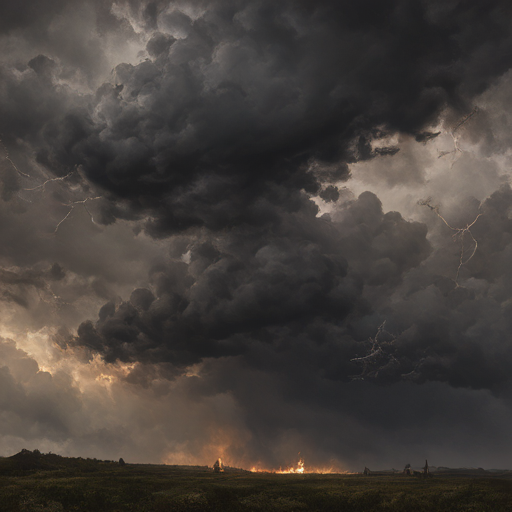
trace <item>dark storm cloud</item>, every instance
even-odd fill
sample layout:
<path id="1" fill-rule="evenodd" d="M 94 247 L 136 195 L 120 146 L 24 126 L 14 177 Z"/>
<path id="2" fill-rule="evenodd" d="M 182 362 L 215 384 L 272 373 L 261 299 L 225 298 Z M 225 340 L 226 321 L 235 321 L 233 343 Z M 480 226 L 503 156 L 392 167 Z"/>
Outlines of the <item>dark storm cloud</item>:
<path id="1" fill-rule="evenodd" d="M 442 313 L 441 300 L 431 299 L 436 312 L 430 329 L 409 325 L 385 303 L 390 295 L 402 297 L 404 276 L 415 268 L 418 283 L 427 283 L 433 276 L 421 266 L 430 253 L 426 226 L 405 221 L 398 212 L 383 213 L 379 199 L 368 193 L 335 212 L 332 220 L 318 217 L 309 193 L 336 201 L 334 182 L 349 178 L 347 162 L 381 157 L 392 158 L 399 149 L 393 145 L 372 149 L 371 142 L 397 131 L 415 134 L 420 142 L 432 140 L 436 134 L 425 130 L 445 107 L 465 111 L 472 98 L 508 67 L 503 51 L 512 44 L 504 3 L 496 2 L 486 5 L 407 2 L 289 4 L 218 2 L 209 5 L 196 17 L 162 3 L 150 8 L 152 33 L 146 46 L 149 58 L 137 65 L 121 64 L 114 69 L 114 84 L 105 84 L 76 111 L 63 110 L 38 135 L 43 146 L 37 157 L 42 164 L 79 165 L 86 178 L 108 192 L 112 201 L 125 200 L 137 211 L 151 216 L 145 229 L 156 238 L 192 228 L 207 227 L 199 243 L 191 231 L 181 254 L 189 253 L 190 263 L 174 261 L 152 272 L 153 291 L 138 290 L 131 301 L 103 306 L 97 323 L 83 322 L 74 341 L 104 355 L 107 361 L 169 361 L 180 367 L 210 357 L 242 355 L 250 359 L 260 346 L 294 346 L 284 339 L 306 332 L 311 347 L 321 344 L 327 333 L 341 330 L 343 362 L 330 372 L 345 381 L 358 372 L 356 360 L 365 355 L 365 341 L 385 319 L 399 338 L 364 361 L 364 377 L 391 382 L 404 378 L 448 380 L 455 385 L 494 388 L 491 367 L 480 372 L 488 376 L 458 378 L 458 366 L 486 356 L 479 343 L 457 345 L 442 326 L 452 321 Z M 412 318 L 422 318 L 423 297 Z M 427 284 L 421 285 L 421 293 L 429 295 Z M 466 292 L 450 290 L 451 297 Z M 484 64 L 481 53 L 490 55 Z"/>
<path id="2" fill-rule="evenodd" d="M 382 307 L 383 315 L 392 320 L 394 332 L 400 333 L 390 350 L 401 362 L 391 373 L 401 372 L 413 380 L 422 382 L 426 379 L 443 380 L 455 386 L 490 389 L 498 394 L 510 385 L 510 367 L 512 363 L 512 352 L 510 346 L 510 334 L 512 326 L 510 321 L 511 275 L 508 263 L 512 248 L 510 244 L 512 191 L 508 185 L 493 193 L 480 207 L 481 214 L 471 231 L 478 242 L 478 249 L 474 256 L 461 270 L 465 286 L 458 286 L 452 279 L 442 275 L 445 255 L 439 250 L 424 269 L 411 273 L 403 283 L 402 299 L 395 304 Z M 460 247 L 458 243 L 451 251 L 456 263 Z M 466 239 L 467 254 L 471 254 L 472 244 L 468 235 Z M 454 275 L 456 264 L 450 274 Z"/>
<path id="3" fill-rule="evenodd" d="M 509 68 L 512 43 L 509 2 L 420 2 L 399 1 L 233 2 L 142 2 L 86 4 L 83 26 L 73 15 L 73 2 L 52 3 L 39 19 L 39 7 L 6 12 L 18 54 L 0 68 L 0 129 L 7 153 L 1 170 L 0 256 L 13 267 L 0 272 L 3 300 L 29 311 L 38 329 L 49 309 L 33 310 L 31 298 L 35 293 L 62 295 L 62 310 L 82 295 L 94 302 L 81 314 L 69 310 L 57 319 L 77 335 L 62 330 L 56 338 L 60 346 L 97 364 L 97 353 L 113 368 L 118 361 L 134 364 L 122 383 L 139 396 L 153 396 L 156 411 L 173 398 L 169 386 L 177 385 L 189 407 L 213 400 L 244 421 L 253 438 L 242 444 L 254 459 L 268 445 L 276 449 L 291 430 L 323 454 L 347 452 L 347 460 L 361 462 L 358 452 L 373 431 L 372 452 L 391 460 L 382 443 L 405 424 L 416 434 L 431 419 L 429 443 L 435 444 L 459 417 L 503 441 L 509 437 L 500 427 L 475 417 L 474 407 L 500 410 L 493 417 L 506 421 L 511 415 L 501 401 L 510 388 L 510 244 L 510 188 L 503 187 L 480 206 L 470 198 L 454 224 L 463 226 L 480 211 L 484 213 L 471 230 L 480 246 L 454 283 L 461 247 L 451 241 L 452 232 L 433 214 L 416 223 L 395 211 L 384 212 L 379 197 L 367 191 L 352 199 L 339 185 L 350 178 L 350 164 L 360 161 L 382 162 L 382 182 L 391 187 L 424 185 L 428 179 L 414 149 L 436 143 L 441 112 L 451 123 L 472 111 L 475 98 Z M 484 114 L 467 132 L 490 151 L 501 142 L 484 132 L 489 128 Z M 2 383 L 23 403 L 30 403 L 9 369 L 2 369 Z M 116 439 L 108 428 L 79 434 L 102 448 Z M 137 61 L 121 62 L 123 48 L 109 48 L 124 38 L 141 52 Z M 49 421 L 55 440 L 79 436 L 67 423 Z M 56 12 L 71 23 L 57 39 L 72 42 L 58 46 L 54 37 Z M 47 391 L 56 396 L 71 383 L 63 381 Z M 330 214 L 320 215 L 315 201 L 329 206 Z M 200 446 L 211 441 L 196 425 Z M 45 199 L 49 204 L 47 216 L 36 213 Z M 25 49 L 36 33 L 44 43 Z M 69 408 L 79 407 L 70 387 Z M 120 443 L 130 443 L 130 432 L 122 432 Z M 66 179 L 42 186 L 52 176 Z M 141 432 L 148 428 L 140 414 Z M 94 314 L 100 297 L 104 305 Z"/>
<path id="4" fill-rule="evenodd" d="M 116 307 L 110 302 L 101 309 L 98 323 L 87 322 L 80 325 L 76 342 L 102 354 L 108 360 L 159 362 L 167 361 L 179 366 L 198 362 L 205 357 L 213 357 L 242 355 L 261 364 L 272 366 L 272 352 L 296 353 L 294 357 L 318 357 L 319 367 L 327 362 L 330 368 L 324 370 L 334 378 L 347 380 L 358 368 L 349 362 L 355 353 L 356 344 L 344 322 L 348 316 L 368 313 L 372 309 L 363 296 L 364 285 L 394 288 L 406 271 L 416 266 L 430 254 L 430 246 L 426 239 L 426 228 L 423 224 L 406 222 L 397 212 L 383 214 L 379 200 L 372 193 L 366 193 L 344 209 L 339 222 L 316 218 L 312 210 L 282 217 L 280 229 L 271 234 L 267 232 L 244 233 L 202 242 L 191 242 L 189 263 L 173 261 L 153 272 L 152 285 L 157 295 L 143 289 L 135 290 L 130 300 Z M 337 363 L 328 363 L 330 357 Z"/>
<path id="5" fill-rule="evenodd" d="M 367 192 L 332 215 L 332 220 L 297 215 L 288 217 L 282 232 L 240 240 L 238 236 L 218 238 L 216 247 L 210 241 L 181 247 L 180 252 L 190 251 L 190 263 L 172 261 L 168 266 L 155 269 L 152 282 L 156 295 L 146 289 L 135 290 L 130 300 L 117 307 L 110 302 L 101 309 L 98 323 L 86 322 L 79 328 L 76 343 L 103 354 L 107 361 L 169 362 L 178 367 L 198 362 L 205 358 L 242 355 L 247 364 L 272 371 L 278 368 L 294 382 L 297 395 L 304 397 L 304 389 L 296 381 L 305 372 L 314 380 L 346 381 L 359 378 L 389 384 L 403 379 L 421 383 L 430 380 L 444 381 L 453 386 L 486 389 L 501 394 L 509 388 L 512 356 L 507 337 L 510 330 L 510 272 L 508 267 L 511 191 L 506 186 L 482 204 L 482 217 L 472 230 L 480 245 L 474 258 L 460 271 L 467 281 L 460 287 L 446 273 L 455 273 L 460 246 L 453 246 L 451 268 L 446 268 L 444 248 L 432 254 L 425 225 L 406 221 L 396 212 L 383 213 L 379 199 Z M 447 231 L 445 244 L 453 244 Z M 378 334 L 378 326 L 385 322 L 385 328 Z"/>
<path id="6" fill-rule="evenodd" d="M 43 123 L 40 160 L 53 168 L 81 163 L 88 178 L 117 197 L 129 199 L 135 207 L 155 217 L 151 233 L 170 233 L 198 225 L 214 229 L 244 223 L 263 223 L 257 207 L 262 198 L 288 210 L 293 207 L 294 189 L 319 192 L 318 176 L 307 171 L 315 161 L 339 164 L 329 180 L 338 181 L 348 176 L 344 162 L 395 153 L 396 148 L 371 149 L 369 141 L 379 135 L 374 130 L 420 132 L 447 105 L 464 111 L 475 93 L 481 92 L 491 80 L 509 67 L 503 58 L 511 44 L 506 3 L 492 2 L 484 7 L 470 3 L 385 2 L 356 3 L 317 2 L 313 4 L 256 2 L 250 5 L 238 2 L 191 3 L 204 13 L 193 19 L 171 4 L 150 4 L 142 14 L 143 18 L 151 11 L 153 34 L 147 44 L 148 59 L 137 65 L 119 64 L 114 71 L 115 84 L 101 86 L 88 108 L 90 113 L 60 109 L 52 122 Z M 136 16 L 141 3 L 131 6 Z M 273 187 L 284 189 L 277 196 Z"/>

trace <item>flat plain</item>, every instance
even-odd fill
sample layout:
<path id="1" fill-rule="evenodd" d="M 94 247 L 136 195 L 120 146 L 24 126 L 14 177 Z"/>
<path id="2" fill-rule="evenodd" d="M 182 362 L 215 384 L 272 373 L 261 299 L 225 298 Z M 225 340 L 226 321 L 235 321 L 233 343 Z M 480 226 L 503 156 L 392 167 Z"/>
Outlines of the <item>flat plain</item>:
<path id="1" fill-rule="evenodd" d="M 54 464 L 43 455 L 45 463 L 36 468 L 14 462 L 10 459 L 0 459 L 0 510 L 4 512 L 120 511 L 171 512 L 202 511 L 365 511 L 450 511 L 495 512 L 512 510 L 512 479 L 509 472 L 479 477 L 473 474 L 441 473 L 426 479 L 395 474 L 373 476 L 333 474 L 295 474 L 253 473 L 242 471 L 228 471 L 218 474 L 205 467 L 194 467 L 127 464 L 121 467 L 117 462 L 62 458 L 53 454 Z"/>

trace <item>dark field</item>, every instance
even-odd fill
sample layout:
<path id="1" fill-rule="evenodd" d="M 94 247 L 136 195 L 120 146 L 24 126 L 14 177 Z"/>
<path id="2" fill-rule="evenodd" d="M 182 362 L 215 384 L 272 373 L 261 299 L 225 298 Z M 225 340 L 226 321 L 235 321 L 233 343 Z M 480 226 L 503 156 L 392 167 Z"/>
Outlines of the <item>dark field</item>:
<path id="1" fill-rule="evenodd" d="M 129 465 L 122 467 L 112 464 L 87 472 L 77 468 L 37 472 L 24 475 L 0 477 L 0 511 L 11 511 L 232 511 L 373 511 L 512 511 L 512 481 L 498 477 L 480 478 L 449 476 L 439 476 L 424 480 L 400 476 L 365 477 L 360 475 L 285 475 L 236 473 L 214 474 L 206 471 L 178 469 L 170 467 Z"/>

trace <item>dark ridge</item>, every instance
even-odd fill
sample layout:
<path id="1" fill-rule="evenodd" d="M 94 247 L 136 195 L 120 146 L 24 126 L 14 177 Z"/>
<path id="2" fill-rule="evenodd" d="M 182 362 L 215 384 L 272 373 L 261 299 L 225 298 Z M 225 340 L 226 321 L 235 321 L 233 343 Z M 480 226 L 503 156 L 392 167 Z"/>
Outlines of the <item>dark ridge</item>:
<path id="1" fill-rule="evenodd" d="M 119 466 L 119 462 L 78 457 L 64 457 L 50 452 L 45 454 L 36 449 L 32 451 L 23 448 L 20 452 L 9 457 L 0 458 L 0 475 L 25 473 L 30 472 L 63 470 L 70 469 L 75 471 L 90 472 L 100 469 L 104 469 L 105 465 Z"/>

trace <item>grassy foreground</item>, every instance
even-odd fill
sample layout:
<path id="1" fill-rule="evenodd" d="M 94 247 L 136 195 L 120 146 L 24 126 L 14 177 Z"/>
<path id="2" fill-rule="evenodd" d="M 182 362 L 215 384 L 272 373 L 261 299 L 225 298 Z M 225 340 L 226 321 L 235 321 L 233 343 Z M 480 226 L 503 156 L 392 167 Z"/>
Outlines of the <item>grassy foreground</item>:
<path id="1" fill-rule="evenodd" d="M 116 463 L 91 462 L 72 465 L 58 469 L 2 471 L 0 466 L 0 511 L 35 511 L 44 512 L 79 511 L 173 511 L 344 511 L 452 511 L 495 512 L 512 510 L 512 479 L 497 477 L 478 478 L 457 476 L 436 476 L 426 480 L 403 476 L 321 475 L 285 475 L 239 472 L 216 474 L 203 468 L 188 469 L 169 466 L 133 465 L 120 466 Z"/>

